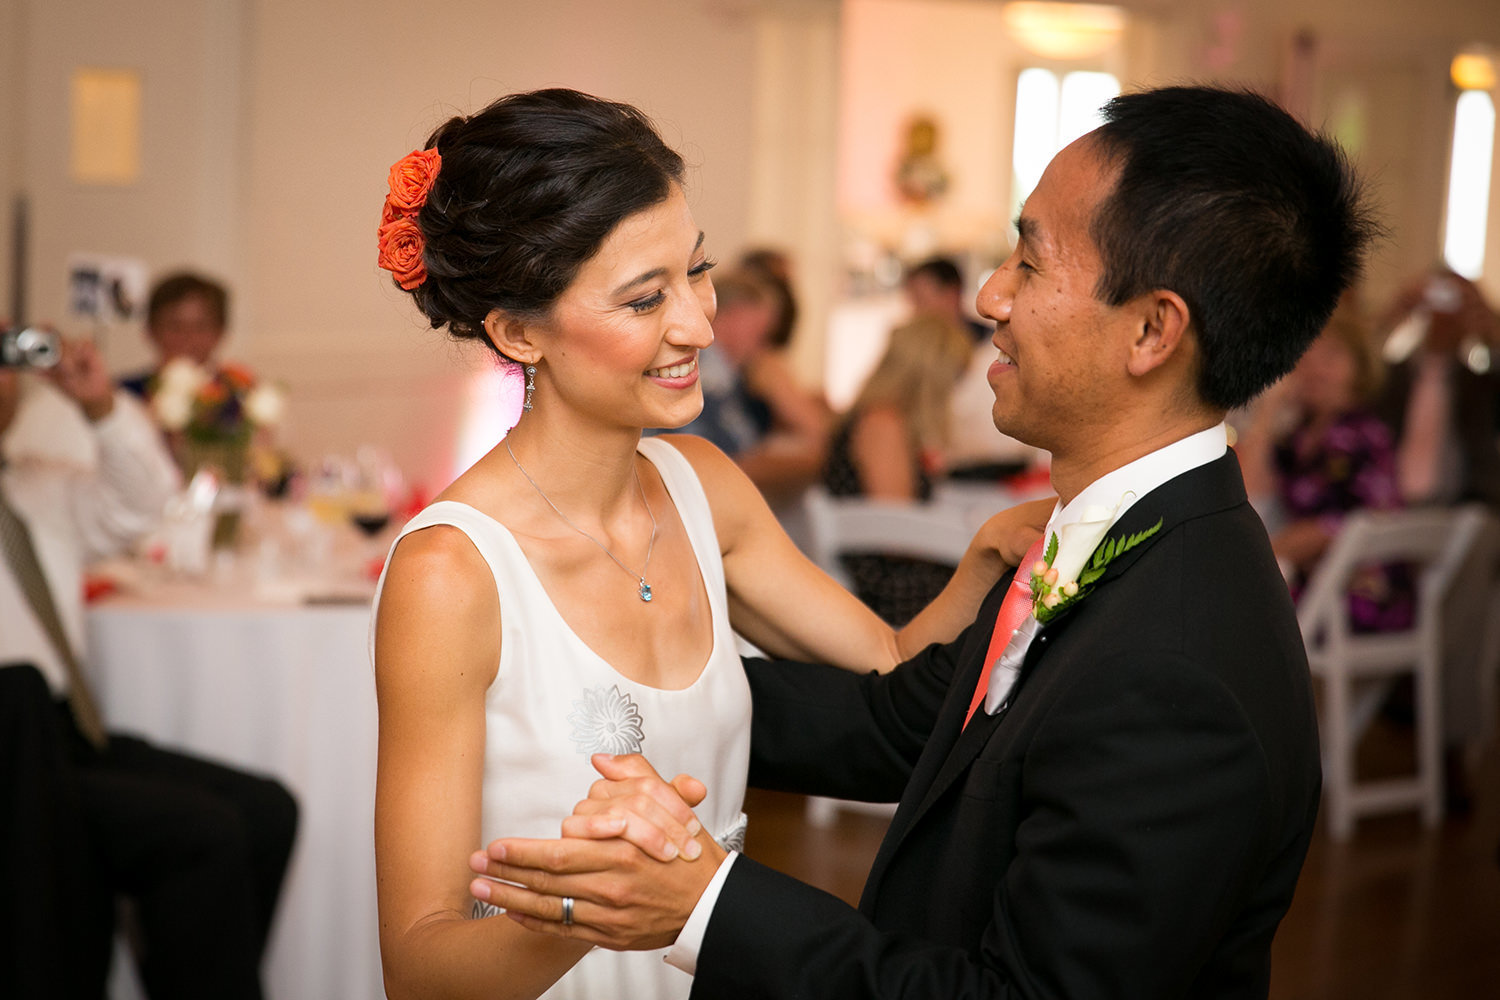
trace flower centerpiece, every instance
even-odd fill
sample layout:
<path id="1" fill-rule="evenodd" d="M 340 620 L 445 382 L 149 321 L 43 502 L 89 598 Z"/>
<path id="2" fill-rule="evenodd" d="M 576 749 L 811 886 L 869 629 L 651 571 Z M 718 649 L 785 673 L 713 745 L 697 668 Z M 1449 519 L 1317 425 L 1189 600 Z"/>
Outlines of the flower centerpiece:
<path id="1" fill-rule="evenodd" d="M 185 357 L 168 361 L 147 386 L 150 410 L 167 433 L 176 458 L 185 475 L 191 477 L 201 469 L 211 469 L 224 483 L 244 484 L 250 469 L 251 450 L 258 432 L 279 425 L 285 410 L 285 395 L 279 387 L 258 379 L 247 367 L 226 363 L 211 371 Z M 215 529 L 215 544 L 230 544 L 237 533 L 238 518 L 233 510 L 221 515 Z"/>
<path id="2" fill-rule="evenodd" d="M 220 469 L 231 481 L 243 478 L 244 462 L 255 430 L 278 425 L 285 411 L 285 397 L 278 387 L 258 380 L 248 368 L 228 363 L 210 371 L 183 357 L 170 360 L 152 381 L 148 390 L 152 412 L 164 428 L 185 446 L 178 452 L 187 473 L 204 463 L 187 461 L 195 451 L 199 458 L 217 457 L 229 463 Z"/>

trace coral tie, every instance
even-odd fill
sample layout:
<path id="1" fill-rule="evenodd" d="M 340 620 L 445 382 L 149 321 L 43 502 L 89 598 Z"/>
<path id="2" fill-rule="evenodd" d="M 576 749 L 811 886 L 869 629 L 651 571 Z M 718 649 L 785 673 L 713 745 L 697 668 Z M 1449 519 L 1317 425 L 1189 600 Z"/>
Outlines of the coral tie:
<path id="1" fill-rule="evenodd" d="M 1042 557 L 1044 533 L 1025 554 L 1003 599 L 997 616 L 995 628 L 987 651 L 983 668 L 965 720 L 965 727 L 986 697 L 993 667 L 1005 649 L 1013 633 L 1032 611 L 1032 591 L 1030 586 L 1031 566 Z"/>

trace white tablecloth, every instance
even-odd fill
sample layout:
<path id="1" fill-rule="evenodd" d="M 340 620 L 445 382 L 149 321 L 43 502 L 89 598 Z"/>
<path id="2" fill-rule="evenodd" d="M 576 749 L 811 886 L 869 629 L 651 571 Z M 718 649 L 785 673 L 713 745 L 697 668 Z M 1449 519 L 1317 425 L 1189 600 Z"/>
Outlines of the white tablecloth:
<path id="1" fill-rule="evenodd" d="M 273 605 L 211 592 L 188 599 L 157 592 L 149 597 L 114 597 L 92 607 L 88 615 L 90 659 L 104 713 L 112 729 L 141 734 L 159 743 L 273 775 L 289 787 L 301 806 L 298 836 L 273 928 L 263 977 L 270 1000 L 361 1000 L 384 997 L 379 961 L 372 833 L 377 720 L 372 670 L 367 657 L 368 605 Z M 112 996 L 139 996 L 132 974 L 117 960 Z"/>

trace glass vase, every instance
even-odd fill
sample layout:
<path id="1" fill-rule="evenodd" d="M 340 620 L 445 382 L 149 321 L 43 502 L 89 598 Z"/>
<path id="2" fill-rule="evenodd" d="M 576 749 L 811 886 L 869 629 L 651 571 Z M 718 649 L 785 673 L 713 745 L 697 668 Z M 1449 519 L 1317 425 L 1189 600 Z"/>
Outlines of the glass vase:
<path id="1" fill-rule="evenodd" d="M 201 470 L 211 471 L 219 480 L 220 487 L 217 499 L 212 544 L 215 549 L 232 549 L 237 546 L 240 534 L 242 501 L 249 465 L 249 441 L 237 439 L 206 440 L 184 437 L 179 443 L 178 458 L 184 477 L 189 480 Z"/>

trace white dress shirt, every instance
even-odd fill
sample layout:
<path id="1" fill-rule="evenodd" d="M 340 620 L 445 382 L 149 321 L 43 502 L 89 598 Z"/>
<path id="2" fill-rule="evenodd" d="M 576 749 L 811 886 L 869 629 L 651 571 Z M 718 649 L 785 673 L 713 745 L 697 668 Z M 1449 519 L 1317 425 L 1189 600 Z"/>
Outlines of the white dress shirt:
<path id="1" fill-rule="evenodd" d="M 93 468 L 79 465 L 70 450 L 66 457 L 46 457 L 32 439 L 22 455 L 12 455 L 0 473 L 0 488 L 27 528 L 66 634 L 80 660 L 86 662 L 83 620 L 83 570 L 90 562 L 120 552 L 159 523 L 165 504 L 180 479 L 159 431 L 136 399 L 122 391 L 116 391 L 112 413 L 91 426 L 98 457 Z M 26 599 L 9 565 L 0 557 L 0 662 L 31 662 L 39 668 L 56 696 L 64 696 L 67 689 L 66 671 Z M 31 397 L 24 394 L 20 405 L 23 413 Z"/>
<path id="2" fill-rule="evenodd" d="M 1227 449 L 1227 427 L 1222 422 L 1214 427 L 1192 434 L 1107 473 L 1086 487 L 1066 505 L 1058 504 L 1049 520 L 1043 538 L 1050 538 L 1097 510 L 1112 511 L 1103 529 L 1106 533 L 1141 497 L 1177 476 L 1222 457 Z M 1014 632 L 999 659 L 992 678 L 1018 673 L 1029 646 L 1042 627 L 1034 616 L 1028 616 Z M 983 707 L 988 715 L 996 714 L 1005 704 L 1009 686 L 992 681 Z"/>
<path id="3" fill-rule="evenodd" d="M 1085 510 L 1092 507 L 1114 508 L 1111 525 L 1143 496 L 1177 476 L 1222 457 L 1227 449 L 1226 425 L 1219 423 L 1214 427 L 1189 435 L 1108 473 L 1089 485 L 1067 504 L 1056 508 L 1046 528 L 1047 536 L 1082 519 Z M 738 854 L 730 852 L 703 893 L 665 960 L 685 972 L 694 973 L 710 917 L 730 868 Z M 1018 643 L 1021 657 L 1037 631 L 1035 617 L 1029 617 L 1012 637 L 1012 644 Z M 985 710 L 991 714 L 998 710 L 1003 700 L 991 708 L 987 701 Z M 1013 651 L 1009 645 L 1003 657 Z"/>

